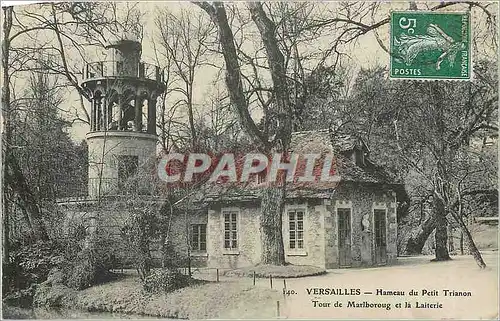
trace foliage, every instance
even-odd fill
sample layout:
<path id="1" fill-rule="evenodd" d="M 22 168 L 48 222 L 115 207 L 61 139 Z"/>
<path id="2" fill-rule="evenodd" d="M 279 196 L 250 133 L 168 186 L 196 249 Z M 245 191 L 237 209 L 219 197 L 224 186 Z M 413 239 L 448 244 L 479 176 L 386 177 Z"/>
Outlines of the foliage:
<path id="1" fill-rule="evenodd" d="M 89 249 L 86 249 L 78 254 L 77 259 L 72 265 L 71 269 L 67 278 L 67 285 L 72 288 L 79 290 L 81 290 L 100 283 L 107 281 L 111 279 L 111 274 L 109 271 L 109 262 L 101 257 L 97 256 L 95 252 Z"/>
<path id="2" fill-rule="evenodd" d="M 16 281 L 16 288 L 25 288 L 34 283 L 39 283 L 46 280 L 50 270 L 54 267 L 59 266 L 63 263 L 62 251 L 56 243 L 52 242 L 44 242 L 40 241 L 35 243 L 22 246 L 17 250 L 12 253 L 12 265 L 18 267 L 15 272 L 17 274 Z"/>
<path id="3" fill-rule="evenodd" d="M 489 61 L 481 61 L 476 63 L 474 71 L 478 79 L 470 83 L 451 83 L 441 82 L 425 83 L 412 81 L 394 82 L 386 80 L 384 69 L 362 70 L 354 86 L 352 98 L 353 105 L 363 107 L 358 113 L 360 116 L 354 129 L 360 131 L 366 138 L 375 158 L 391 164 L 403 177 L 411 194 L 424 199 L 432 196 L 432 217 L 435 221 L 433 226 L 428 220 L 420 220 L 419 229 L 428 235 L 436 228 L 436 258 L 441 259 L 449 259 L 446 247 L 446 230 L 447 220 L 453 218 L 461 227 L 466 237 L 467 243 L 474 249 L 474 244 L 464 225 L 462 217 L 468 214 L 466 209 L 467 195 L 495 189 L 496 165 L 488 155 L 488 149 L 496 149 L 495 145 L 487 148 L 485 141 L 497 136 L 498 129 L 496 120 L 498 96 L 497 91 L 496 63 Z M 479 266 L 483 265 L 477 251 L 473 251 L 477 256 Z M 418 234 L 420 241 L 427 239 Z M 428 227 L 423 229 L 423 222 Z"/>
<path id="4" fill-rule="evenodd" d="M 56 85 L 56 81 L 43 74 L 32 73 L 28 89 L 24 95 L 26 100 L 13 115 L 12 119 L 14 127 L 13 134 L 13 143 L 24 147 L 13 151 L 18 160 L 28 184 L 33 190 L 36 198 L 41 200 L 80 195 L 86 186 L 87 168 L 86 163 L 87 156 L 86 145 L 83 143 L 79 145 L 72 142 L 67 130 L 70 125 L 59 113 L 59 109 L 63 101 L 63 93 Z"/>
<path id="5" fill-rule="evenodd" d="M 158 269 L 151 272 L 142 282 L 145 291 L 150 292 L 158 293 L 163 292 L 171 292 L 184 287 L 189 286 L 191 282 L 191 278 L 181 273 L 176 269 Z"/>
<path id="6" fill-rule="evenodd" d="M 5 223 L 10 229 L 9 233 L 14 242 L 27 234 L 31 234 L 38 239 L 40 234 L 45 236 L 42 240 L 58 238 L 61 217 L 61 213 L 54 204 L 54 198 L 79 195 L 86 185 L 87 167 L 85 163 L 86 159 L 86 145 L 82 144 L 78 145 L 74 144 L 66 131 L 70 124 L 60 115 L 59 109 L 63 99 L 61 91 L 54 83 L 52 78 L 46 74 L 32 72 L 21 99 L 17 100 L 9 119 L 13 136 L 10 142 L 19 147 L 11 150 L 9 167 L 12 173 L 5 178 L 5 186 L 10 198 L 10 214 Z"/>
<path id="7" fill-rule="evenodd" d="M 40 242 L 18 245 L 11 253 L 11 258 L 10 262 L 3 262 L 2 269 L 2 280 L 3 292 L 6 302 L 13 305 L 26 306 L 30 306 L 36 285 L 46 280 L 51 269 L 55 267 L 61 266 L 64 260 L 61 247 L 57 243 L 38 241 Z"/>
<path id="8" fill-rule="evenodd" d="M 129 249 L 129 255 L 132 259 L 139 274 L 142 280 L 147 277 L 151 269 L 152 261 L 150 250 L 151 241 L 158 236 L 160 225 L 158 222 L 156 214 L 158 205 L 156 203 L 150 204 L 144 203 L 137 200 L 131 200 L 127 202 L 127 207 L 129 210 L 126 220 L 121 230 L 121 235 L 123 240 Z"/>
<path id="9" fill-rule="evenodd" d="M 79 290 L 87 288 L 94 285 L 108 281 L 112 278 L 112 274 L 109 270 L 114 266 L 115 259 L 111 244 L 114 241 L 109 238 L 101 236 L 102 237 L 95 237 L 89 242 L 88 246 L 82 249 L 73 260 L 69 261 L 68 260 L 69 266 L 66 270 L 67 276 L 67 285 L 72 288 Z"/>
<path id="10" fill-rule="evenodd" d="M 45 282 L 38 286 L 35 293 L 33 297 L 33 305 L 43 307 L 59 307 L 64 305 L 67 306 L 71 306 L 72 299 L 74 298 L 76 291 L 62 284 L 48 284 Z"/>
<path id="11" fill-rule="evenodd" d="M 26 307 L 31 307 L 31 306 L 33 302 L 33 297 L 35 294 L 35 284 L 32 284 L 29 288 L 17 290 L 8 294 L 3 298 L 3 302 L 9 305 L 9 306 Z"/>

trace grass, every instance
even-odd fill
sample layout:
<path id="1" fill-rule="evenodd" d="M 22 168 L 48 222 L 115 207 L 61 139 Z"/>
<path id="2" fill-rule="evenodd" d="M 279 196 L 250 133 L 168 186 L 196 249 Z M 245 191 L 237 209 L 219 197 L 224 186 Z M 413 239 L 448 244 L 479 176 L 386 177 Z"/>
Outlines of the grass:
<path id="1" fill-rule="evenodd" d="M 240 277 L 244 276 L 251 277 L 255 274 L 255 276 L 261 278 L 265 278 L 270 276 L 278 278 L 295 278 L 309 276 L 321 275 L 326 273 L 325 269 L 313 266 L 303 265 L 295 265 L 289 264 L 284 266 L 268 265 L 263 265 L 251 266 L 243 268 L 228 271 L 224 274 L 227 276 L 235 276 Z"/>
<path id="2" fill-rule="evenodd" d="M 270 318 L 275 317 L 275 302 L 280 299 L 277 291 L 242 285 L 237 283 L 212 283 L 179 290 L 169 294 L 163 294 L 150 300 L 144 308 L 144 314 L 155 311 L 157 316 L 195 319 L 216 318 Z"/>
<path id="3" fill-rule="evenodd" d="M 498 249 L 498 235 L 499 231 L 497 225 L 478 224 L 473 227 L 471 232 L 475 243 L 479 250 L 491 250 Z"/>
<path id="4" fill-rule="evenodd" d="M 275 305 L 280 296 L 276 290 L 264 289 L 232 282 L 217 283 L 213 282 L 199 284 L 177 290 L 171 293 L 155 294 L 144 292 L 138 277 L 129 275 L 125 278 L 96 286 L 80 291 L 74 291 L 69 295 L 65 293 L 64 298 L 59 301 L 61 308 L 76 309 L 92 312 L 109 312 L 122 314 L 145 315 L 166 318 L 196 319 L 215 318 L 275 318 Z"/>

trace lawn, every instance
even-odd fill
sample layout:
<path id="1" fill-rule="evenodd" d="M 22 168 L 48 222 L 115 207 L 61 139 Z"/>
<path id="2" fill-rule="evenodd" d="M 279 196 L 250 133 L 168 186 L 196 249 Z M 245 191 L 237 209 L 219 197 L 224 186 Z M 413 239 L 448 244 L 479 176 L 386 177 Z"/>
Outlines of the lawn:
<path id="1" fill-rule="evenodd" d="M 295 278 L 300 277 L 321 275 L 326 273 L 325 269 L 320 268 L 315 266 L 301 265 L 295 265 L 289 264 L 284 266 L 268 265 L 263 265 L 251 266 L 243 268 L 231 270 L 225 273 L 226 276 L 251 277 L 255 274 L 255 277 L 262 278 L 266 278 L 270 276 L 277 278 Z"/>
<path id="2" fill-rule="evenodd" d="M 65 289 L 56 290 L 65 293 L 64 297 L 56 301 L 62 308 L 75 309 L 94 312 L 106 312 L 155 316 L 165 318 L 199 319 L 214 318 L 272 318 L 276 316 L 276 301 L 280 299 L 279 293 L 275 290 L 262 288 L 236 282 L 211 282 L 187 287 L 167 294 L 153 294 L 144 292 L 138 276 L 133 274 L 129 274 L 120 279 L 80 291 Z"/>
<path id="3" fill-rule="evenodd" d="M 498 226 L 494 225 L 480 224 L 475 224 L 471 230 L 473 237 L 474 241 L 479 249 L 487 250 L 498 249 L 498 232 L 499 234 Z"/>

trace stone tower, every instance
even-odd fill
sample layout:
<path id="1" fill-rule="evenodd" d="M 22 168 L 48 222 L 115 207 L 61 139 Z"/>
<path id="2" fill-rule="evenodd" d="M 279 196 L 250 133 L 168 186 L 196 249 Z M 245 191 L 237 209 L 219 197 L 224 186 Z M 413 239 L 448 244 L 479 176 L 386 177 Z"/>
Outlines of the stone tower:
<path id="1" fill-rule="evenodd" d="M 105 195 L 117 195 L 127 179 L 148 159 L 154 156 L 156 151 L 156 106 L 157 98 L 164 90 L 164 83 L 163 74 L 159 67 L 141 62 L 141 43 L 133 40 L 122 39 L 107 45 L 107 57 L 105 61 L 92 62 L 86 65 L 82 85 L 89 94 L 91 105 L 91 123 L 90 132 L 86 135 L 89 153 L 88 192 L 90 198 L 96 198 Z"/>

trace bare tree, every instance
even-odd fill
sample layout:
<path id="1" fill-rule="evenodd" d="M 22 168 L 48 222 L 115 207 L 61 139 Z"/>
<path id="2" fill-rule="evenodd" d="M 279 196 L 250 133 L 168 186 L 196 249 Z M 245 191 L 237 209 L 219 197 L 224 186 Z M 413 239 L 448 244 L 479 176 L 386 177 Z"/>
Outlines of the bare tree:
<path id="1" fill-rule="evenodd" d="M 7 238 L 8 232 L 9 207 L 10 205 L 8 191 L 16 193 L 28 207 L 28 210 L 35 220 L 41 222 L 40 208 L 30 190 L 15 158 L 12 153 L 12 127 L 11 120 L 13 108 L 12 91 L 14 79 L 23 82 L 23 76 L 32 71 L 42 71 L 48 74 L 63 76 L 57 86 L 73 88 L 78 92 L 80 99 L 80 106 L 79 111 L 75 116 L 76 120 L 89 123 L 89 116 L 83 103 L 84 97 L 88 97 L 88 93 L 80 86 L 78 76 L 81 72 L 80 63 L 88 61 L 90 50 L 101 48 L 120 23 L 113 14 L 113 5 L 109 3 L 101 3 L 80 2 L 76 3 L 47 3 L 17 7 L 3 7 L 4 19 L 2 54 L 3 79 L 2 94 L 2 113 L 4 125 L 3 140 L 3 161 L 4 192 L 3 196 L 4 210 L 4 243 L 8 242 Z M 36 233 L 41 240 L 47 238 L 42 224 L 38 224 L 40 230 Z M 4 244 L 4 255 L 8 255 L 9 244 Z M 71 59 L 78 56 L 78 62 Z"/>
<path id="2" fill-rule="evenodd" d="M 347 49 L 364 35 L 372 33 L 375 37 L 382 49 L 389 53 L 388 49 L 380 35 L 379 30 L 386 28 L 390 21 L 387 11 L 388 7 L 394 8 L 393 4 L 362 2 L 343 2 L 329 11 L 329 17 L 316 21 L 316 26 L 327 26 L 338 31 L 337 35 L 331 39 L 331 49 L 339 54 Z M 475 19 L 473 42 L 474 52 L 482 58 L 495 55 L 498 47 L 496 33 L 497 23 L 496 18 L 497 4 L 476 2 L 477 1 L 426 3 L 417 5 L 415 1 L 409 1 L 408 4 L 398 4 L 403 10 L 408 8 L 412 10 L 423 9 L 430 11 L 437 11 L 454 9 L 459 10 L 468 10 L 472 13 L 482 17 L 482 19 Z M 437 259 L 446 259 L 448 255 L 446 247 L 447 220 L 445 212 L 449 211 L 449 203 L 451 195 L 455 193 L 451 185 L 450 177 L 442 177 L 447 172 L 443 167 L 433 181 L 435 200 L 440 203 L 435 205 L 436 220 L 436 239 L 438 240 Z M 483 267 L 484 263 L 478 256 L 479 252 L 475 251 L 475 257 L 478 264 Z M 490 49 L 481 44 L 486 42 L 494 44 Z"/>
<path id="3" fill-rule="evenodd" d="M 189 128 L 190 143 L 191 147 L 196 149 L 198 144 L 195 125 L 194 112 L 195 107 L 194 98 L 194 84 L 197 72 L 204 66 L 209 64 L 210 56 L 207 47 L 207 43 L 214 30 L 214 25 L 204 14 L 181 8 L 179 12 L 174 13 L 166 9 L 162 10 L 156 17 L 156 25 L 160 34 L 160 44 L 162 48 L 161 56 L 172 66 L 171 73 L 177 78 L 177 83 L 172 91 L 181 94 L 182 98 L 175 105 L 179 104 L 187 109 Z"/>
<path id="4" fill-rule="evenodd" d="M 226 68 L 226 83 L 231 101 L 239 118 L 240 123 L 247 132 L 262 149 L 267 152 L 276 151 L 286 151 L 288 147 L 291 133 L 291 111 L 286 83 L 286 75 L 284 65 L 284 57 L 278 46 L 278 41 L 275 35 L 276 26 L 267 16 L 260 3 L 253 3 L 248 5 L 253 21 L 257 25 L 261 40 L 265 48 L 268 64 L 274 87 L 273 93 L 275 98 L 276 114 L 279 120 L 279 126 L 275 136 L 271 141 L 257 126 L 250 114 L 248 101 L 246 98 L 242 82 L 242 75 L 233 33 L 230 26 L 224 3 L 218 3 L 210 4 L 206 2 L 196 4 L 207 12 L 213 21 L 217 24 L 219 32 L 219 41 L 221 46 Z M 285 261 L 282 233 L 282 213 L 284 205 L 285 191 L 285 182 L 282 178 L 276 183 L 272 183 L 264 191 L 261 203 L 262 214 L 261 219 L 261 225 L 263 249 L 260 263 L 283 265 Z"/>

